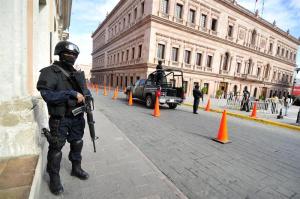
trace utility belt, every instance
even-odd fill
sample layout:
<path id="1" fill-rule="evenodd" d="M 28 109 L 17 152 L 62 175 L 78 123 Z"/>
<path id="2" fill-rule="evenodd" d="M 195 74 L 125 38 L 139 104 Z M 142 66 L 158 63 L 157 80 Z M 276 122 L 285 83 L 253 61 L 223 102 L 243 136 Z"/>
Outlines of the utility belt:
<path id="1" fill-rule="evenodd" d="M 76 102 L 75 100 L 71 100 L 67 102 L 69 103 L 53 106 L 48 106 L 49 115 L 53 118 L 57 119 L 61 119 L 65 117 L 71 118 L 74 117 L 79 117 L 83 115 L 83 111 L 79 112 L 75 110 L 77 110 L 84 106 L 83 104 L 76 104 Z M 77 112 L 76 113 L 76 114 L 73 113 Z"/>

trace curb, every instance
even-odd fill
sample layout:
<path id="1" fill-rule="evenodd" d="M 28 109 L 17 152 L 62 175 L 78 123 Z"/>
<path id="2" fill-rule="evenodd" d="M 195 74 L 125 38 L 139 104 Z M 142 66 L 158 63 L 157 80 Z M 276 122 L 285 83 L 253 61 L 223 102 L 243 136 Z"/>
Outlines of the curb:
<path id="1" fill-rule="evenodd" d="M 249 116 L 241 114 L 229 112 L 227 112 L 227 116 L 228 115 L 239 118 L 247 120 L 254 121 L 265 124 L 269 125 L 278 126 L 284 128 L 300 131 L 300 126 L 296 126 L 283 123 L 271 121 L 271 120 L 264 119 L 258 118 L 253 118 Z M 222 113 L 223 111 L 224 110 L 216 109 L 210 109 L 211 113 L 212 112 Z M 193 106 L 192 104 L 184 103 L 183 104 L 183 105 L 188 106 Z M 198 106 L 198 107 L 203 110 L 206 108 Z"/>

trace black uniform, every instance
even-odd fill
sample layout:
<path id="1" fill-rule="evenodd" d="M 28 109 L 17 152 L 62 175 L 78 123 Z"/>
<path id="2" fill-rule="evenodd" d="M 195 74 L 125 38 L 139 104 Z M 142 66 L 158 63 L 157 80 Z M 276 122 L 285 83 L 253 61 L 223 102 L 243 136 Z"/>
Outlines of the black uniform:
<path id="1" fill-rule="evenodd" d="M 193 90 L 194 103 L 193 106 L 193 113 L 196 114 L 197 114 L 197 112 L 199 104 L 200 99 L 202 96 L 202 94 L 200 90 L 199 91 L 199 86 L 195 86 L 195 88 Z"/>
<path id="2" fill-rule="evenodd" d="M 71 175 L 75 176 L 81 179 L 86 179 L 90 176 L 81 168 L 81 151 L 83 146 L 83 142 L 82 138 L 84 133 L 85 123 L 83 113 L 73 117 L 72 110 L 82 105 L 82 104 L 77 103 L 77 94 L 80 90 L 64 73 L 61 69 L 71 75 L 77 71 L 72 67 L 80 51 L 75 51 L 75 60 L 67 60 L 71 57 L 64 59 L 63 53 L 73 53 L 74 46 L 68 51 L 68 46 L 60 51 L 57 48 L 63 45 L 71 45 L 72 43 L 65 41 L 58 43 L 55 49 L 60 57 L 60 61 L 56 61 L 52 65 L 41 70 L 41 73 L 37 85 L 37 89 L 40 91 L 41 95 L 47 104 L 48 110 L 50 116 L 49 121 L 50 134 L 56 138 L 54 143 L 48 139 L 49 145 L 47 160 L 47 171 L 50 177 L 50 183 L 49 187 L 52 193 L 59 194 L 63 192 L 63 188 L 60 181 L 60 177 L 59 173 L 62 154 L 61 150 L 65 144 L 66 140 L 70 143 L 70 148 L 69 159 L 72 163 L 72 170 Z"/>
<path id="3" fill-rule="evenodd" d="M 165 74 L 162 67 L 162 63 L 160 60 L 158 64 L 156 67 L 156 82 L 158 86 L 162 85 L 164 80 L 164 76 Z"/>
<path id="4" fill-rule="evenodd" d="M 243 92 L 243 97 L 241 105 L 241 110 L 244 111 L 248 112 L 250 111 L 249 106 L 250 95 L 249 91 L 245 90 Z"/>

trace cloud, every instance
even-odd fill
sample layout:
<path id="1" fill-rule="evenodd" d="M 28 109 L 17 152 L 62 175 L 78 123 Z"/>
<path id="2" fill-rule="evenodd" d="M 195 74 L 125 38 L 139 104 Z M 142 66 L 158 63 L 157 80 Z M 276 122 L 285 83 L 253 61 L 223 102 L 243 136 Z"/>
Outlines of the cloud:
<path id="1" fill-rule="evenodd" d="M 276 25 L 283 30 L 286 31 L 289 29 L 291 34 L 296 37 L 300 37 L 300 0 L 288 0 L 290 1 L 284 0 L 258 0 L 257 4 L 256 9 L 258 9 L 260 15 L 265 19 L 271 23 L 275 20 L 276 20 Z M 255 0 L 251 1 L 247 0 L 238 0 L 238 3 L 249 10 L 253 12 L 254 12 L 255 2 Z M 263 2 L 264 2 L 264 6 L 263 7 Z"/>
<path id="2" fill-rule="evenodd" d="M 69 40 L 78 45 L 80 49 L 80 54 L 76 63 L 79 64 L 87 64 L 92 63 L 92 59 L 91 55 L 92 51 L 92 40 L 91 35 L 93 31 L 95 31 L 99 24 L 104 20 L 106 16 L 117 4 L 120 0 L 73 0 L 72 5 L 72 10 L 70 30 L 70 36 Z"/>

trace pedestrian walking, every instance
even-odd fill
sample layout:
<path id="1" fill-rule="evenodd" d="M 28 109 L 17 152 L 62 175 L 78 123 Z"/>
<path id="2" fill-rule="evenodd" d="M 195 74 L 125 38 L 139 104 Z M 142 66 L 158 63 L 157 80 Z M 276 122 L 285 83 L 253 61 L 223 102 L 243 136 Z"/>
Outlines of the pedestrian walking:
<path id="1" fill-rule="evenodd" d="M 199 91 L 199 86 L 200 85 L 196 84 L 194 89 L 193 90 L 194 103 L 193 106 L 193 112 L 194 114 L 198 114 L 197 112 L 199 104 L 200 98 L 202 98 L 203 95 L 202 94 L 200 90 Z"/>
<path id="2" fill-rule="evenodd" d="M 42 69 L 36 86 L 44 100 L 47 104 L 48 110 L 50 116 L 49 121 L 50 134 L 47 138 L 49 145 L 47 159 L 47 171 L 50 177 L 49 189 L 53 194 L 58 195 L 64 192 L 59 175 L 62 156 L 62 149 L 67 140 L 70 144 L 69 160 L 72 162 L 72 168 L 71 175 L 83 180 L 89 179 L 89 174 L 81 168 L 81 162 L 82 158 L 81 153 L 83 145 L 83 141 L 82 138 L 84 133 L 85 123 L 83 112 L 75 116 L 71 112 L 76 108 L 82 106 L 85 101 L 84 95 L 90 95 L 90 93 L 87 89 L 83 91 L 76 86 L 76 78 L 74 79 L 79 73 L 83 75 L 84 73 L 75 70 L 73 66 L 79 54 L 79 48 L 73 43 L 66 41 L 61 41 L 55 46 L 54 55 L 59 55 L 59 61 L 56 61 L 51 65 Z M 85 81 L 84 76 L 81 76 L 83 81 Z"/>
<path id="3" fill-rule="evenodd" d="M 293 98 L 292 100 L 291 95 L 286 95 L 284 98 L 284 115 L 287 116 L 288 114 L 288 110 L 289 108 L 292 104 L 293 102 Z"/>

